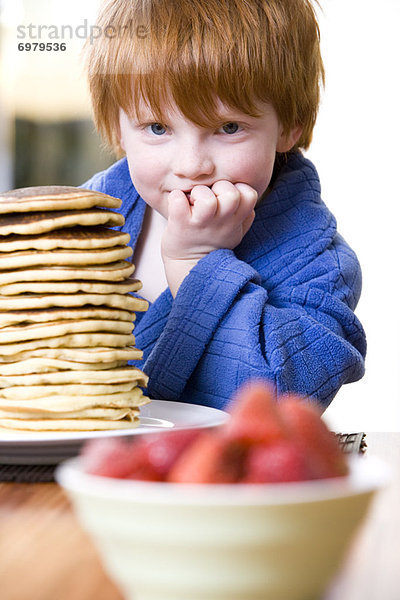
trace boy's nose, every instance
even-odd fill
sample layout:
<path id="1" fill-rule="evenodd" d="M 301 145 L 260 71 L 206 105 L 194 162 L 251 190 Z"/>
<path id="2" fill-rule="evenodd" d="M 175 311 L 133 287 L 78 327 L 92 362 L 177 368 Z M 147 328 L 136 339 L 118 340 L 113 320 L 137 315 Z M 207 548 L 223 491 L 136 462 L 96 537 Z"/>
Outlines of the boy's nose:
<path id="1" fill-rule="evenodd" d="M 204 176 L 208 176 L 212 174 L 215 168 L 213 159 L 207 149 L 198 144 L 192 144 L 185 146 L 183 146 L 175 153 L 173 169 L 176 176 L 191 179 L 198 179 Z"/>

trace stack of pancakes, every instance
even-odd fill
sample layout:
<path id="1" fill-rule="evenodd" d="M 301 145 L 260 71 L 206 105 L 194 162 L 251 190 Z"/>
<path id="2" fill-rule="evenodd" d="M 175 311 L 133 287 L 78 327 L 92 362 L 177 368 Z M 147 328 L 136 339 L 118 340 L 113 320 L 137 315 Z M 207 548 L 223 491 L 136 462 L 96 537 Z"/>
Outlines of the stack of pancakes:
<path id="1" fill-rule="evenodd" d="M 141 358 L 143 353 L 134 346 L 133 330 L 136 311 L 147 310 L 147 302 L 128 293 L 141 289 L 141 282 L 131 277 L 135 266 L 127 260 L 132 254 L 128 234 L 108 228 L 124 225 L 124 217 L 109 208 L 119 208 L 121 201 L 106 194 L 63 185 L 19 189 L 0 194 L 0 427 L 21 430 L 91 430 L 129 428 L 138 424 L 139 406 L 148 402 L 140 387 L 147 385 L 147 376 L 136 367 L 128 366 L 127 361 Z"/>

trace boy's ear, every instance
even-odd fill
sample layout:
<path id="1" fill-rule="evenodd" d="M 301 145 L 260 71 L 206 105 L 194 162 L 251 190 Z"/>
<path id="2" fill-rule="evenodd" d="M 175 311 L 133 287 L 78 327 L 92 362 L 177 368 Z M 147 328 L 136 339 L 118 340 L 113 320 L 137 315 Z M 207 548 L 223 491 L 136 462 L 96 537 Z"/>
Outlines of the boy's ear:
<path id="1" fill-rule="evenodd" d="M 284 133 L 282 132 L 278 141 L 277 148 L 277 152 L 286 152 L 290 151 L 297 142 L 300 137 L 302 133 L 302 126 L 297 126 L 289 131 L 289 133 Z"/>

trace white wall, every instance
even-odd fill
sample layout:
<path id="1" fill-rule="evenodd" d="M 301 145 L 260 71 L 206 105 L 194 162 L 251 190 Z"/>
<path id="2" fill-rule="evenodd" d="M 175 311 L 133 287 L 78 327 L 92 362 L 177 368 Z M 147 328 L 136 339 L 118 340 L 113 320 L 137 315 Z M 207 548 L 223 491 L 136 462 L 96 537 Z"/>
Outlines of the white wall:
<path id="1" fill-rule="evenodd" d="M 317 165 L 321 179 L 323 198 L 337 218 L 339 230 L 357 253 L 363 269 L 363 290 L 357 313 L 366 330 L 368 342 L 367 368 L 365 377 L 361 381 L 343 387 L 325 414 L 329 423 L 338 430 L 400 431 L 399 341 L 399 260 L 400 196 L 398 179 L 400 170 L 397 158 L 400 129 L 399 58 L 400 1 L 393 0 L 321 0 L 323 12 L 320 16 L 322 47 L 326 70 L 326 87 L 312 146 L 307 154 Z"/>

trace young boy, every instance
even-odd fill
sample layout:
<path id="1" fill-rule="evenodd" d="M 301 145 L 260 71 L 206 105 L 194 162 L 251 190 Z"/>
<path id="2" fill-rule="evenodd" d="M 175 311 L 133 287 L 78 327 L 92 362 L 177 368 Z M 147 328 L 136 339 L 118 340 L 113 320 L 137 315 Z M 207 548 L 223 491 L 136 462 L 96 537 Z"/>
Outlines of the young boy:
<path id="1" fill-rule="evenodd" d="M 337 232 L 335 219 L 321 200 L 319 179 L 314 166 L 299 151 L 309 146 L 319 104 L 319 87 L 324 75 L 319 46 L 319 32 L 311 0 L 111 0 L 104 9 L 97 24 L 103 33 L 88 48 L 89 81 L 97 127 L 117 151 L 123 151 L 127 156 L 83 185 L 121 198 L 126 231 L 130 232 L 138 278 L 143 281 L 143 295 L 152 302 L 148 311 L 138 319 L 135 330 L 137 346 L 144 350 L 144 370 L 149 376 L 148 396 L 224 408 L 239 384 L 252 377 L 265 377 L 274 383 L 278 392 L 294 391 L 312 396 L 325 409 L 343 383 L 357 380 L 363 376 L 366 346 L 363 329 L 353 312 L 360 296 L 361 274 L 356 255 Z"/>

